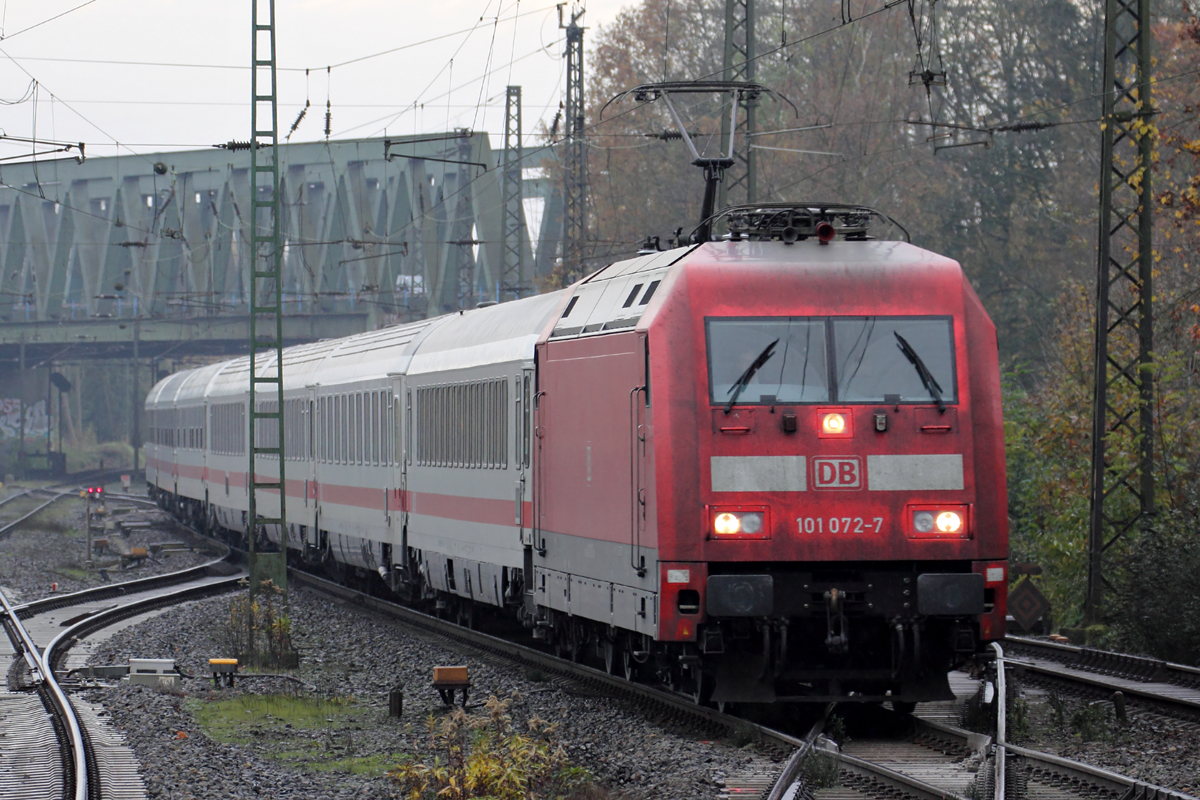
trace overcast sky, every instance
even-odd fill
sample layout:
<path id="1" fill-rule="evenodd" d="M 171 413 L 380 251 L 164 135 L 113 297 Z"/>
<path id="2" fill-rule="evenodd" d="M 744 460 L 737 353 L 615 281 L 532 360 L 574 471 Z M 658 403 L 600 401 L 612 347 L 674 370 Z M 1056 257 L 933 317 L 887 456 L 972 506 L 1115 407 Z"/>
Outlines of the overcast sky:
<path id="1" fill-rule="evenodd" d="M 222 141 L 249 139 L 250 0 L 0 0 L 0 128 L 7 137 L 34 137 L 40 140 L 86 143 L 88 156 L 120 153 L 203 148 Z M 553 0 L 277 0 L 280 141 L 308 100 L 312 105 L 291 141 L 324 139 L 326 101 L 332 102 L 332 139 L 432 132 L 464 127 L 491 132 L 494 148 L 500 145 L 506 84 L 522 85 L 524 129 L 528 137 L 538 119 L 551 120 L 563 94 L 563 38 Z M 609 22 L 631 0 L 589 0 L 583 23 L 590 28 Z M 0 159 L 30 153 L 31 144 L 0 140 Z"/>

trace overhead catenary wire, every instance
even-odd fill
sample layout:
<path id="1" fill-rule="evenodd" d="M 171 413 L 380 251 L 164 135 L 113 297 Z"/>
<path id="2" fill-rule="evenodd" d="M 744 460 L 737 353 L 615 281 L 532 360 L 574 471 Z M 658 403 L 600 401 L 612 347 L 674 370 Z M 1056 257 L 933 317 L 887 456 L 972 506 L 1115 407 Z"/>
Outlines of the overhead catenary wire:
<path id="1" fill-rule="evenodd" d="M 94 64 L 118 66 L 162 67 L 169 68 L 234 70 L 245 71 L 252 68 L 245 65 L 202 63 L 195 63 L 94 59 L 35 56 L 22 56 L 23 60 L 34 61 Z M 386 50 L 326 65 L 302 67 L 277 67 L 277 72 L 292 72 L 301 73 L 307 70 L 332 69 L 343 67 L 425 45 L 435 43 L 474 30 L 476 25 L 410 43 Z M 519 18 L 555 9 L 553 4 L 523 11 L 519 11 L 510 17 L 501 18 L 500 22 L 514 21 Z"/>
<path id="2" fill-rule="evenodd" d="M 122 146 L 118 139 L 114 137 L 101 127 L 50 90 L 46 89 L 47 93 L 56 99 L 77 116 L 112 141 L 118 148 Z M 34 75 L 4 49 L 0 46 L 0 55 L 5 57 L 39 86 L 45 89 L 45 84 L 37 80 Z M 143 154 L 137 152 L 126 146 L 125 148 L 132 154 L 150 163 L 149 159 Z"/>
<path id="3" fill-rule="evenodd" d="M 15 37 L 21 34 L 39 27 L 92 4 L 98 0 L 86 0 L 86 1 L 74 7 L 11 34 L 0 34 L 0 40 L 7 40 Z"/>

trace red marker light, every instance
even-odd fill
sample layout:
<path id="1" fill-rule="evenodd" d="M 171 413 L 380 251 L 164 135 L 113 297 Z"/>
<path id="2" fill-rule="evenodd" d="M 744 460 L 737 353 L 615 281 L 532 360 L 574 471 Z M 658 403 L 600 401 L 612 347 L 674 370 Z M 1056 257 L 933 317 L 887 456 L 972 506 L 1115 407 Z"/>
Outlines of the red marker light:
<path id="1" fill-rule="evenodd" d="M 818 223 L 815 230 L 818 240 L 821 245 L 827 245 L 836 237 L 836 230 L 830 222 L 826 221 Z"/>

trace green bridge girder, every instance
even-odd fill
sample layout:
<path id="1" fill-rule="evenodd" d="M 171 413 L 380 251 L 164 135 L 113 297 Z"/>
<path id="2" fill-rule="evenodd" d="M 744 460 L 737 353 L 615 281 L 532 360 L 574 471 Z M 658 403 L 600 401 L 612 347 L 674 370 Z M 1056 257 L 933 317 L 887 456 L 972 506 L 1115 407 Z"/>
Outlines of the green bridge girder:
<path id="1" fill-rule="evenodd" d="M 152 155 L 53 161 L 5 166 L 0 174 L 0 361 L 16 362 L 23 338 L 27 360 L 130 357 L 136 337 L 142 358 L 245 351 L 248 334 L 248 269 L 251 217 L 249 152 L 214 148 Z M 436 315 L 496 298 L 504 267 L 498 161 L 486 134 L 458 131 L 444 134 L 280 145 L 285 333 L 287 344 L 344 335 L 399 321 Z M 547 197 L 540 236 L 524 235 L 520 246 L 530 252 L 530 240 L 542 241 L 529 283 L 551 268 L 562 236 L 547 181 L 528 181 L 524 196 Z"/>

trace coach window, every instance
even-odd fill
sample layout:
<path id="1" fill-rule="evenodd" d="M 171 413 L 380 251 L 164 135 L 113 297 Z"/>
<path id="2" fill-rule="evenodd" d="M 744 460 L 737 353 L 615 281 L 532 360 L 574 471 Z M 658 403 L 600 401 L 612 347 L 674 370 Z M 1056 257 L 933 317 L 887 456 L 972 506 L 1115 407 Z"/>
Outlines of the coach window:
<path id="1" fill-rule="evenodd" d="M 938 398 L 947 403 L 957 402 L 952 324 L 951 317 L 851 317 L 833 319 L 837 396 L 838 402 L 857 403 L 913 402 L 920 403 L 936 402 Z"/>
<path id="2" fill-rule="evenodd" d="M 350 436 L 350 446 L 349 463 L 354 464 L 362 464 L 362 394 L 357 392 L 350 395 L 350 420 L 349 424 Z"/>
<path id="3" fill-rule="evenodd" d="M 339 457 L 339 463 L 344 464 L 349 463 L 350 453 L 350 423 L 351 413 L 350 409 L 352 396 L 348 394 L 339 394 L 340 417 L 338 423 Z"/>
<path id="4" fill-rule="evenodd" d="M 333 397 L 333 417 L 331 423 L 332 437 L 331 441 L 332 445 L 332 451 L 329 459 L 331 463 L 341 463 L 342 459 L 342 446 L 343 442 L 342 429 L 344 424 L 343 415 L 343 396 L 339 394 Z"/>
<path id="5" fill-rule="evenodd" d="M 368 462 L 367 454 L 365 453 L 366 437 L 366 424 L 367 416 L 364 412 L 364 401 L 365 399 L 363 391 L 356 393 L 355 407 L 356 415 L 356 440 L 357 451 L 355 455 L 355 461 L 359 464 L 363 464 Z"/>
<path id="6" fill-rule="evenodd" d="M 362 403 L 362 392 L 357 392 L 351 395 L 351 419 L 350 426 L 351 432 L 350 449 L 350 463 L 355 464 L 362 464 L 362 430 L 363 426 Z"/>
<path id="7" fill-rule="evenodd" d="M 357 460 L 359 464 L 369 464 L 370 458 L 368 434 L 369 412 L 369 394 L 364 392 L 359 392 L 356 401 L 358 424 L 358 456 Z"/>
<path id="8" fill-rule="evenodd" d="M 456 385 L 451 388 L 452 401 L 451 406 L 452 411 L 449 417 L 449 427 L 451 434 L 450 466 L 455 467 L 462 466 L 461 459 L 462 408 L 463 408 L 462 398 L 463 386 Z"/>
<path id="9" fill-rule="evenodd" d="M 367 420 L 366 424 L 364 442 L 364 463 L 374 466 L 377 462 L 378 440 L 377 391 L 368 391 L 364 397 L 364 414 Z"/>
<path id="10" fill-rule="evenodd" d="M 314 440 L 315 460 L 319 462 L 324 462 L 324 450 L 326 434 L 325 429 L 326 420 L 325 415 L 325 398 L 319 396 L 315 402 L 314 435 Z"/>
<path id="11" fill-rule="evenodd" d="M 380 393 L 377 389 L 370 393 L 371 399 L 371 458 L 372 464 L 378 466 L 380 462 L 379 454 L 380 446 L 380 440 L 384 434 L 383 428 L 380 424 Z"/>

